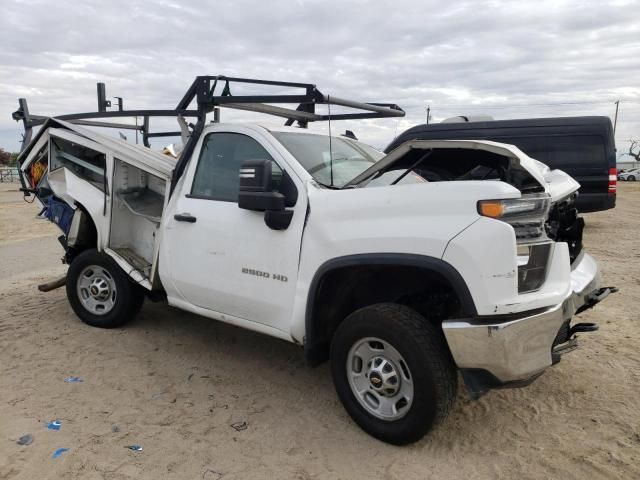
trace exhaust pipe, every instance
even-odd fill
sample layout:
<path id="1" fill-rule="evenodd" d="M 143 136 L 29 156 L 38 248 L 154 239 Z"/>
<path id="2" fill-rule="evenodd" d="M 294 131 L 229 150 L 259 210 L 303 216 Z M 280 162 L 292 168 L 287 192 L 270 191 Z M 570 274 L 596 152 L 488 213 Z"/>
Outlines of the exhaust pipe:
<path id="1" fill-rule="evenodd" d="M 48 292 L 54 290 L 63 286 L 66 285 L 66 275 L 56 280 L 53 280 L 43 284 L 39 285 L 38 286 L 38 290 L 42 292 Z"/>

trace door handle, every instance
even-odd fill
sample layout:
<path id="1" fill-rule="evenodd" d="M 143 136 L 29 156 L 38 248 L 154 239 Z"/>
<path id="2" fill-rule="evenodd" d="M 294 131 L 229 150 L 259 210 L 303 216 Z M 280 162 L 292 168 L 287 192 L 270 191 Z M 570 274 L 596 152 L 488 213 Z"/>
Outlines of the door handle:
<path id="1" fill-rule="evenodd" d="M 183 222 L 194 223 L 196 222 L 197 218 L 193 216 L 188 213 L 184 213 L 180 214 L 175 214 L 173 218 L 177 221 Z"/>

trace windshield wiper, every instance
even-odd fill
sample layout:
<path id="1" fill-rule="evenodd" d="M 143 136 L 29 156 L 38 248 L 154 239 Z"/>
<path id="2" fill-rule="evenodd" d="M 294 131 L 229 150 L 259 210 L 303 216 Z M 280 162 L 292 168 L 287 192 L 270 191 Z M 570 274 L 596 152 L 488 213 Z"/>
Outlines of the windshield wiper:
<path id="1" fill-rule="evenodd" d="M 321 182 L 317 179 L 314 177 L 312 177 L 313 181 L 314 181 L 319 185 L 325 188 L 335 190 L 339 190 L 343 188 L 345 187 L 340 187 L 333 185 L 326 184 Z"/>
<path id="2" fill-rule="evenodd" d="M 395 185 L 400 181 L 407 175 L 412 171 L 421 163 L 425 160 L 432 154 L 433 150 L 428 150 L 427 153 L 422 156 L 415 162 L 404 172 L 395 180 L 391 183 L 391 185 Z"/>

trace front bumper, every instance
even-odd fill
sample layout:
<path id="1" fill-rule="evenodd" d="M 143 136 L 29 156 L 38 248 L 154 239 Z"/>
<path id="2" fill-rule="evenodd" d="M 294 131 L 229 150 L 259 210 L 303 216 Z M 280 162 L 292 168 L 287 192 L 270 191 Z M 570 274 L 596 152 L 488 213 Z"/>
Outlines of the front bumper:
<path id="1" fill-rule="evenodd" d="M 596 304 L 605 297 L 607 292 L 601 289 L 601 280 L 597 264 L 589 254 L 584 253 L 574 263 L 571 273 L 571 292 L 559 305 L 510 315 L 482 316 L 466 320 L 457 319 L 443 322 L 444 334 L 456 364 L 464 373 L 479 372 L 478 378 L 490 378 L 489 387 L 515 385 L 520 385 L 535 378 L 553 363 L 552 349 L 557 336 L 562 327 L 577 313 Z"/>

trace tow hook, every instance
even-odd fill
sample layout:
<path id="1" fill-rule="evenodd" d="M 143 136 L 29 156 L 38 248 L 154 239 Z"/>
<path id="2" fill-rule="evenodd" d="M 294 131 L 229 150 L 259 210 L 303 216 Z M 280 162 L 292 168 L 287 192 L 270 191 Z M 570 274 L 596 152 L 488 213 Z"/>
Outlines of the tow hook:
<path id="1" fill-rule="evenodd" d="M 604 287 L 597 290 L 591 293 L 588 298 L 588 302 L 593 304 L 598 303 L 606 298 L 610 294 L 618 292 L 618 288 L 613 286 L 609 287 Z"/>
<path id="2" fill-rule="evenodd" d="M 618 288 L 612 286 L 610 287 L 604 287 L 594 291 L 587 296 L 584 303 L 575 313 L 576 315 L 584 311 L 593 307 L 599 303 L 611 294 L 618 292 Z M 587 330 L 590 331 L 595 331 L 593 330 Z"/>
<path id="3" fill-rule="evenodd" d="M 597 331 L 599 328 L 598 324 L 591 322 L 584 322 L 582 323 L 578 323 L 570 327 L 566 335 L 566 341 L 560 344 L 555 344 L 552 349 L 552 363 L 555 364 L 559 362 L 561 356 L 574 350 L 578 347 L 578 340 L 576 336 L 573 336 L 577 333 L 588 333 Z"/>
<path id="4" fill-rule="evenodd" d="M 572 337 L 576 333 L 581 333 L 594 332 L 598 330 L 599 328 L 598 324 L 589 322 L 583 323 L 578 323 L 572 326 L 569 331 L 569 337 Z"/>
<path id="5" fill-rule="evenodd" d="M 562 344 L 557 345 L 553 347 L 552 352 L 552 363 L 555 364 L 559 362 L 561 356 L 574 350 L 578 347 L 577 337 L 573 337 L 568 340 Z"/>

